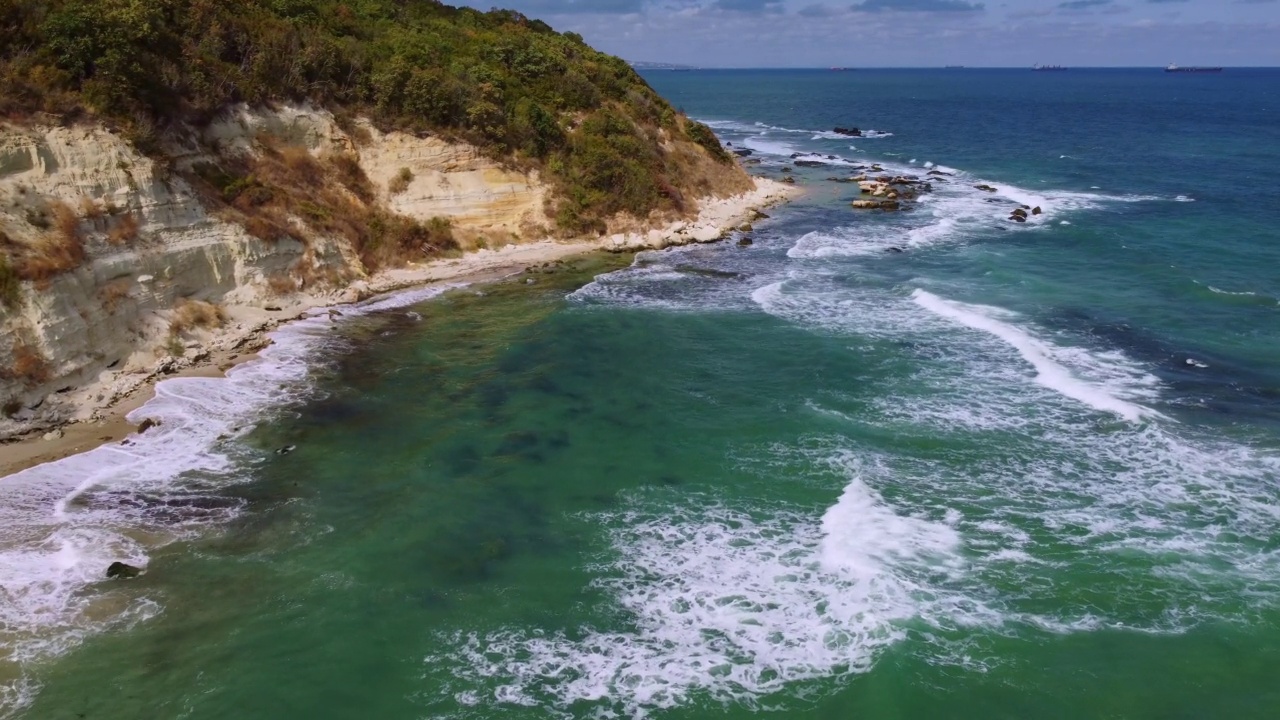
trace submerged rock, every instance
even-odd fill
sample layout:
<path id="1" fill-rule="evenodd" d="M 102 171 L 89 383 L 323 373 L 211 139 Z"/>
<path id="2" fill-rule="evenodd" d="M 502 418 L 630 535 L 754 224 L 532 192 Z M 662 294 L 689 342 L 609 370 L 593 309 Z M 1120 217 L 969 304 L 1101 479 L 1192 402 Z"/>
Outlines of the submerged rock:
<path id="1" fill-rule="evenodd" d="M 111 564 L 106 571 L 106 578 L 112 578 L 129 579 L 138 577 L 142 573 L 142 569 L 122 562 L 116 561 Z"/>
<path id="2" fill-rule="evenodd" d="M 856 137 L 862 137 L 862 131 L 856 127 L 852 128 L 838 127 L 833 128 L 834 133 L 847 136 Z"/>
<path id="3" fill-rule="evenodd" d="M 998 192 L 996 188 L 986 184 L 980 184 L 974 186 L 976 189 L 984 191 L 993 193 Z"/>
<path id="4" fill-rule="evenodd" d="M 743 237 L 738 240 L 737 245 L 740 247 L 745 247 L 753 245 L 753 239 L 750 237 Z"/>
<path id="5" fill-rule="evenodd" d="M 296 450 L 297 446 L 295 445 L 288 445 L 277 449 L 275 453 L 279 455 L 286 455 L 291 453 Z"/>

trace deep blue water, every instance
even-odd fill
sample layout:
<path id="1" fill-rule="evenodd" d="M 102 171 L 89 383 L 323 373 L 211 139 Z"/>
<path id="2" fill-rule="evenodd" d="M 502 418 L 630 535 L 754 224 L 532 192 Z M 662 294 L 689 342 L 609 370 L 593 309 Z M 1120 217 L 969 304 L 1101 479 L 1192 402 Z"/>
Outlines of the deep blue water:
<path id="1" fill-rule="evenodd" d="M 711 121 L 729 141 L 781 144 L 788 149 L 898 165 L 933 162 L 997 184 L 1005 183 L 1041 197 L 1061 196 L 1062 215 L 1033 233 L 1015 232 L 995 212 L 954 232 L 933 233 L 921 251 L 892 272 L 916 273 L 955 288 L 957 300 L 983 302 L 1028 314 L 1049 328 L 1094 337 L 1098 346 L 1131 354 L 1171 384 L 1162 401 L 1198 405 L 1231 416 L 1200 421 L 1276 422 L 1280 413 L 1280 200 L 1280 70 L 1231 68 L 1221 74 L 1179 75 L 1152 69 L 1082 69 L 1038 74 L 1024 69 L 731 71 L 651 72 L 645 76 L 658 91 L 694 117 Z M 867 235 L 928 226 L 935 218 L 889 222 L 850 217 L 834 204 L 831 213 L 814 219 L 813 226 L 869 227 Z M 838 125 L 891 132 L 891 137 L 846 141 L 793 130 L 830 130 Z M 789 158 L 759 152 L 764 168 L 777 168 Z M 1186 355 L 1210 361 L 1206 372 L 1190 371 Z M 817 187 L 831 171 L 803 171 Z"/>

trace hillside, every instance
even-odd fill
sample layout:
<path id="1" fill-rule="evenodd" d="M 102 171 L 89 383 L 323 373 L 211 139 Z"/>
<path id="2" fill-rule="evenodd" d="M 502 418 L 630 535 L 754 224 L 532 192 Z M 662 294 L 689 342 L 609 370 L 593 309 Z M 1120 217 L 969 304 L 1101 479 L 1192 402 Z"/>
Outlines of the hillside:
<path id="1" fill-rule="evenodd" d="M 72 120 L 85 116 L 109 122 L 146 153 L 159 151 L 164 134 L 179 125 L 204 125 L 231 104 L 309 103 L 332 110 L 340 121 L 362 114 L 382 130 L 438 133 L 473 144 L 492 157 L 547 169 L 560 197 L 553 217 L 562 231 L 602 230 L 604 219 L 620 211 L 641 217 L 654 210 L 684 210 L 685 198 L 718 189 L 690 177 L 689 168 L 700 161 L 686 146 L 695 144 L 708 157 L 725 164 L 730 160 L 707 128 L 677 113 L 621 59 L 596 52 L 574 33 L 558 34 L 543 22 L 509 11 L 480 12 L 433 2 L 298 0 L 0 0 L 0 86 L 0 114 L 19 118 L 47 112 Z"/>
<path id="2" fill-rule="evenodd" d="M 262 307 L 302 307 L 354 296 L 350 287 L 390 268 L 520 242 L 611 234 L 665 243 L 656 229 L 696 217 L 707 201 L 752 191 L 753 183 L 708 130 L 670 107 L 624 61 L 592 50 L 579 37 L 509 11 L 480 12 L 428 2 L 293 0 L 0 0 L 0 302 L 0 438 L 84 414 L 85 401 L 73 392 L 92 383 L 110 388 L 91 400 L 105 404 L 137 384 L 124 378 L 204 356 L 218 329 L 259 320 Z"/>

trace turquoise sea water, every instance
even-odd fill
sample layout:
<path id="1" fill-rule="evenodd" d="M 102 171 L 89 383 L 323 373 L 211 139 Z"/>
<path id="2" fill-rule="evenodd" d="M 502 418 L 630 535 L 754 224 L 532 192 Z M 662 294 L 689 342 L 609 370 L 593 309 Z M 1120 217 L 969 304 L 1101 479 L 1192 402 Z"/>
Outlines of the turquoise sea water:
<path id="1" fill-rule="evenodd" d="M 778 178 L 789 165 L 809 194 L 754 225 L 748 249 L 733 243 L 578 260 L 492 285 L 405 297 L 288 327 L 263 363 L 234 372 L 231 381 L 174 381 L 147 412 L 166 421 L 132 447 L 109 449 L 0 481 L 0 713 L 29 718 L 745 718 L 760 715 L 805 718 L 1277 718 L 1280 703 L 1280 241 L 1276 230 L 1280 157 L 1280 71 L 1231 69 L 1219 76 L 1170 76 L 1158 71 L 700 71 L 649 75 L 655 89 L 760 161 L 752 171 Z M 826 181 L 870 162 L 899 173 L 943 172 L 933 192 L 907 213 L 853 212 L 853 186 Z M 97 580 L 115 558 L 147 564 L 143 578 L 116 584 Z M 1019 202 L 1045 210 L 1023 226 L 1004 219 Z M 879 131 L 858 139 L 826 132 L 838 124 Z"/>

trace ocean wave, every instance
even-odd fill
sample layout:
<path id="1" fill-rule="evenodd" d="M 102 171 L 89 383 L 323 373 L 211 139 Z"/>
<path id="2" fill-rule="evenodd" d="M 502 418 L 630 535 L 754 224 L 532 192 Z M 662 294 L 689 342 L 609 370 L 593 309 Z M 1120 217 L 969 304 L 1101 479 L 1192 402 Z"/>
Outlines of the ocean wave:
<path id="1" fill-rule="evenodd" d="M 993 335 L 1009 345 L 1034 369 L 1036 382 L 1062 395 L 1101 411 L 1113 413 L 1130 422 L 1160 415 L 1154 411 L 1122 398 L 1116 388 L 1107 388 L 1106 380 L 1122 379 L 1131 383 L 1135 380 L 1131 373 L 1117 372 L 1116 366 L 1084 350 L 1051 345 L 999 317 L 1008 313 L 997 308 L 965 304 L 944 299 L 918 288 L 912 294 L 912 299 L 920 306 L 940 316 L 975 330 Z M 1106 376 L 1103 383 L 1092 383 L 1080 378 L 1057 359 L 1069 357 L 1077 367 L 1088 367 L 1094 375 Z M 1145 395 L 1156 381 L 1152 376 L 1142 373 L 1140 389 Z M 1126 388 L 1131 394 L 1135 388 L 1131 385 Z"/>
<path id="2" fill-rule="evenodd" d="M 960 537 L 948 524 L 902 515 L 847 467 L 846 484 L 837 501 L 824 512 L 793 508 L 735 507 L 711 498 L 632 495 L 624 512 L 593 515 L 583 520 L 608 529 L 613 552 L 594 567 L 599 576 L 592 585 L 629 617 L 633 631 L 602 632 L 586 626 L 547 634 L 511 629 L 452 636 L 442 642 L 456 649 L 427 661 L 454 663 L 467 685 L 500 683 L 491 701 L 552 708 L 564 716 L 584 704 L 624 717 L 639 717 L 696 700 L 751 705 L 795 682 L 867 672 L 881 651 L 908 636 L 900 622 L 939 612 L 953 600 L 933 583 L 940 572 L 961 572 Z"/>

